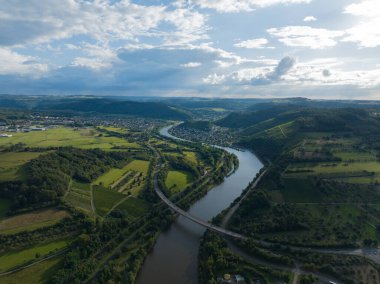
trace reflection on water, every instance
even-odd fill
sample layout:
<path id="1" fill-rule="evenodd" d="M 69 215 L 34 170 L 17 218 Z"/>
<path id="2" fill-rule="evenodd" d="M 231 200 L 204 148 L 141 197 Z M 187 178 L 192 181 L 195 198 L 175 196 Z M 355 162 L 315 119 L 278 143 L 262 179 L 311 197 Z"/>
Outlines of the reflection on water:
<path id="1" fill-rule="evenodd" d="M 137 281 L 138 284 L 167 283 L 183 284 L 188 283 L 197 283 L 197 257 L 200 238 L 206 229 L 188 220 L 182 216 L 179 216 L 166 232 L 161 234 L 153 250 L 147 257 Z M 263 166 L 256 156 L 251 151 L 244 151 L 244 152 L 229 148 L 222 148 L 236 155 L 239 160 L 239 169 L 233 174 L 225 179 L 223 183 L 215 187 L 189 209 L 190 213 L 205 220 L 210 220 L 224 209 L 229 206 L 232 201 L 238 197 L 248 184 L 255 176 Z M 171 126 L 161 129 L 160 134 L 172 138 L 176 138 L 168 133 Z"/>

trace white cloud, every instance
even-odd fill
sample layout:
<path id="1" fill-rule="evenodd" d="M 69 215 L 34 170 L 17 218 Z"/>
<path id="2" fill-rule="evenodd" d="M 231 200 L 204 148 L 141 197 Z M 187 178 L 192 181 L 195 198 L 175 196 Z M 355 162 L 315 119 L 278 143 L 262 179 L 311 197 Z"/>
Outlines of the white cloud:
<path id="1" fill-rule="evenodd" d="M 245 48 L 252 49 L 260 49 L 265 48 L 268 43 L 268 40 L 265 38 L 256 38 L 258 39 L 253 39 L 244 41 L 234 44 L 235 47 Z"/>
<path id="2" fill-rule="evenodd" d="M 187 63 L 182 64 L 179 66 L 186 68 L 194 68 L 199 67 L 203 64 L 199 62 L 189 62 Z"/>
<path id="3" fill-rule="evenodd" d="M 365 47 L 367 48 L 380 46 L 380 8 L 378 0 L 362 0 L 361 2 L 349 5 L 344 9 L 344 13 L 349 14 L 360 17 L 360 22 L 350 28 L 346 30 L 347 36 L 342 40 L 348 42 L 354 42 L 358 43 L 360 47 Z"/>
<path id="4" fill-rule="evenodd" d="M 267 30 L 269 34 L 277 38 L 281 42 L 288 46 L 298 47 L 308 47 L 314 49 L 322 49 L 335 46 L 337 43 L 339 38 L 346 34 L 342 31 L 338 31 L 330 30 L 319 28 L 314 28 L 307 26 L 289 26 L 285 27 L 277 28 L 272 28 Z"/>
<path id="5" fill-rule="evenodd" d="M 184 6 L 188 3 L 194 3 L 200 7 L 206 9 L 213 9 L 221 13 L 234 13 L 241 12 L 246 11 L 244 12 L 252 11 L 258 8 L 263 8 L 275 5 L 282 4 L 286 5 L 291 4 L 309 3 L 313 0 L 192 0 L 194 1 L 188 0 L 180 0 L 176 2 L 178 6 Z"/>
<path id="6" fill-rule="evenodd" d="M 113 1 L 109 0 L 86 1 L 76 0 L 30 0 L 26 2 L 21 0 L 3 2 L 0 8 L 0 26 L 1 32 L 0 45 L 7 46 L 20 45 L 28 43 L 38 44 L 71 37 L 77 35 L 89 36 L 97 41 L 106 42 L 117 40 L 137 40 L 138 36 L 161 38 L 170 40 L 171 44 L 188 43 L 205 37 L 206 28 L 205 23 L 206 19 L 204 15 L 194 10 L 182 8 L 172 9 L 162 5 L 150 6 L 135 4 L 128 0 Z M 162 23 L 166 24 L 165 30 L 159 29 Z M 173 35 L 172 39 L 167 35 Z"/>
<path id="7" fill-rule="evenodd" d="M 380 69 L 364 70 L 357 69 L 355 70 L 345 70 L 341 68 L 325 69 L 322 65 L 318 66 L 314 65 L 309 62 L 306 62 L 297 64 L 297 67 L 293 69 L 284 76 L 284 80 L 289 84 L 313 86 L 355 86 L 361 88 L 372 88 L 380 85 Z"/>
<path id="8" fill-rule="evenodd" d="M 312 22 L 317 21 L 317 18 L 313 16 L 307 16 L 302 20 L 305 22 Z"/>
<path id="9" fill-rule="evenodd" d="M 38 77 L 48 71 L 48 66 L 45 64 L 39 62 L 38 58 L 30 56 L 25 56 L 12 51 L 8 48 L 0 48 L 0 74 L 3 75 L 9 74 L 24 75 L 29 75 L 33 77 Z"/>
<path id="10" fill-rule="evenodd" d="M 74 59 L 73 66 L 87 67 L 92 69 L 99 70 L 104 68 L 108 68 L 112 67 L 114 63 L 120 62 L 120 61 L 117 55 L 117 51 L 113 50 L 106 45 L 97 45 L 85 43 L 79 48 L 86 54 L 86 57 L 78 57 Z"/>

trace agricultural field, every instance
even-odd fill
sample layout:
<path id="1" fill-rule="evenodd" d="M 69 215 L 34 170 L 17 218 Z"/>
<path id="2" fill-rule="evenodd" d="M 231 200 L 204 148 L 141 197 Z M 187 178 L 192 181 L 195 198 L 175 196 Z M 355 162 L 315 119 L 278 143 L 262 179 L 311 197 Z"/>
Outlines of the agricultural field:
<path id="1" fill-rule="evenodd" d="M 380 182 L 380 162 L 378 162 L 375 152 L 362 145 L 359 139 L 355 138 L 342 138 L 326 133 L 317 135 L 316 133 L 308 135 L 301 144 L 297 145 L 292 151 L 293 155 L 298 161 L 297 163 L 291 163 L 283 173 L 283 177 L 296 178 L 304 178 L 308 176 L 316 176 L 357 184 L 375 184 Z"/>
<path id="2" fill-rule="evenodd" d="M 110 170 L 98 178 L 93 184 L 106 188 L 115 190 L 121 193 L 126 193 L 130 192 L 132 195 L 137 196 L 144 184 L 149 166 L 149 161 L 139 160 L 133 160 L 121 169 L 114 168 Z"/>
<path id="3" fill-rule="evenodd" d="M 49 243 L 40 245 L 23 250 L 15 252 L 9 252 L 0 256 L 0 271 L 6 271 L 14 267 L 25 264 L 54 252 L 62 249 L 70 245 L 73 239 L 65 239 L 63 240 L 56 241 Z"/>
<path id="4" fill-rule="evenodd" d="M 106 189 L 99 187 L 94 186 L 93 192 L 94 204 L 96 211 L 97 214 L 101 216 L 105 216 L 112 208 L 114 206 L 120 201 L 124 198 L 126 198 L 127 197 L 123 194 L 107 189 Z"/>
<path id="5" fill-rule="evenodd" d="M 57 256 L 57 257 L 52 258 L 25 269 L 8 275 L 0 276 L 0 284 L 10 284 L 31 283 L 46 283 L 55 272 L 55 271 L 59 269 L 59 265 L 63 258 Z"/>
<path id="6" fill-rule="evenodd" d="M 112 188 L 114 184 L 118 182 L 121 179 L 127 174 L 130 167 L 129 168 L 128 165 L 121 169 L 115 168 L 110 169 L 110 170 L 101 176 L 96 180 L 95 179 L 94 184 L 99 185 L 100 185 L 107 188 L 110 187 Z"/>
<path id="7" fill-rule="evenodd" d="M 134 197 L 130 197 L 125 200 L 125 201 L 115 208 L 115 210 L 119 210 L 123 212 L 132 219 L 135 219 L 140 217 L 148 213 L 150 207 L 146 201 Z"/>
<path id="8" fill-rule="evenodd" d="M 0 162 L 1 160 L 0 168 L 0 181 L 4 181 L 15 180 L 21 177 L 22 175 L 19 170 L 21 166 L 32 159 L 36 158 L 42 154 L 41 152 L 6 152 L 4 153 L 0 153 Z M 1 139 L 0 142 L 1 144 Z"/>
<path id="9" fill-rule="evenodd" d="M 13 234 L 24 231 L 31 231 L 36 229 L 53 225 L 57 223 L 63 219 L 70 216 L 68 212 L 63 210 L 51 209 L 42 209 L 44 210 L 39 210 L 17 215 L 0 220 L 0 234 Z"/>
<path id="10" fill-rule="evenodd" d="M 81 183 L 74 181 L 73 181 L 71 185 L 70 189 L 66 196 L 64 200 L 69 203 L 76 208 L 83 211 L 87 213 L 95 213 L 92 208 L 91 201 L 91 184 Z"/>
<path id="11" fill-rule="evenodd" d="M 60 147 L 71 146 L 86 149 L 100 148 L 101 149 L 108 150 L 118 148 L 122 149 L 129 148 L 141 148 L 138 144 L 133 142 L 131 143 L 123 139 L 116 137 L 109 137 L 99 132 L 92 128 L 73 128 L 62 127 L 45 130 L 47 131 L 40 131 L 25 133 L 14 133 L 12 137 L 5 139 L 0 139 L 0 146 L 9 146 L 13 144 L 22 143 L 30 147 Z"/>
<path id="12" fill-rule="evenodd" d="M 183 171 L 173 170 L 169 170 L 167 176 L 165 180 L 165 185 L 167 189 L 171 191 L 171 193 L 176 193 L 182 191 L 186 186 L 192 182 L 192 176 L 189 172 Z"/>

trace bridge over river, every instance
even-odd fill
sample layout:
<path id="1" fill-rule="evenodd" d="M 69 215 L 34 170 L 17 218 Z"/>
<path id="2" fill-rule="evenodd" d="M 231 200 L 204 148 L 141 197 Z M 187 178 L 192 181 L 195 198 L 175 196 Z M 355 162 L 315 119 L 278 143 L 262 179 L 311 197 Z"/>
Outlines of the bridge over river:
<path id="1" fill-rule="evenodd" d="M 241 240 L 245 240 L 248 238 L 247 237 L 229 230 L 216 226 L 193 215 L 190 214 L 177 206 L 166 197 L 160 189 L 158 184 L 157 177 L 157 173 L 155 173 L 154 184 L 154 190 L 164 203 L 177 213 L 194 222 L 208 229 L 217 233 L 237 239 Z"/>

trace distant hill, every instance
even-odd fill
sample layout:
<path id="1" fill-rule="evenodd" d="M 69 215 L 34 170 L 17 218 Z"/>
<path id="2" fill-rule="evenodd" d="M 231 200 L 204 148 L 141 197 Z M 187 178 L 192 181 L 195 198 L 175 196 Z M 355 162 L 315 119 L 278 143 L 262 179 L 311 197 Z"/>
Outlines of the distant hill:
<path id="1" fill-rule="evenodd" d="M 278 108 L 242 113 L 233 113 L 217 123 L 224 125 L 229 125 L 233 128 L 238 128 L 238 135 L 240 138 L 239 145 L 252 149 L 264 157 L 271 159 L 279 155 L 285 145 L 298 143 L 305 133 L 320 132 L 352 133 L 367 136 L 380 135 L 380 123 L 379 119 L 371 116 L 368 110 L 353 108 L 343 108 L 331 109 L 291 107 L 288 109 Z"/>
<path id="2" fill-rule="evenodd" d="M 186 120 L 189 118 L 188 115 L 179 110 L 158 102 L 146 102 L 124 101 L 118 101 L 107 99 L 97 99 L 68 99 L 37 107 L 39 109 L 61 111 L 88 112 L 107 114 L 117 114 L 141 116 L 145 117 L 161 119 Z"/>

